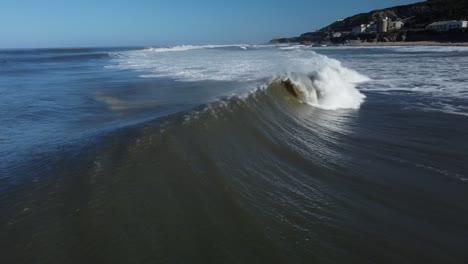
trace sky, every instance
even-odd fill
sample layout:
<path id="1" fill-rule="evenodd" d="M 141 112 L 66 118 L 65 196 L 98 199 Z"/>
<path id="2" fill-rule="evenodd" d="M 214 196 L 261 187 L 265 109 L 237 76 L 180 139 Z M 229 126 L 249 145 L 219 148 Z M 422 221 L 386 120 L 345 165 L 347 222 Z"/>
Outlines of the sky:
<path id="1" fill-rule="evenodd" d="M 86 47 L 115 46 L 197 45 L 202 44 L 252 44 L 265 43 L 275 37 L 289 37 L 320 29 L 340 18 L 376 9 L 418 2 L 417 0 L 242 0 L 88 0 L 0 0 L 0 48 Z"/>

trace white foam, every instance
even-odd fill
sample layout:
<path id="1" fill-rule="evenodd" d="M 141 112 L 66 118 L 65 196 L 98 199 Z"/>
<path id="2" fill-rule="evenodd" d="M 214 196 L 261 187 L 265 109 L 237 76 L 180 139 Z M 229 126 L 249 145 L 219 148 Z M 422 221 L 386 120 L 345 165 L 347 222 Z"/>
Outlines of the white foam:
<path id="1" fill-rule="evenodd" d="M 245 50 L 249 47 L 255 47 L 256 45 L 235 44 L 237 45 L 188 45 L 184 45 L 169 47 L 148 48 L 143 51 L 150 52 L 176 52 L 193 50 L 208 49 L 224 48 L 235 47 Z"/>
<path id="2" fill-rule="evenodd" d="M 120 69 L 139 71 L 142 78 L 169 78 L 185 82 L 203 81 L 254 82 L 258 85 L 263 82 L 274 77 L 289 77 L 304 89 L 308 95 L 306 103 L 326 109 L 353 108 L 359 108 L 365 97 L 356 88 L 356 83 L 370 80 L 353 70 L 346 68 L 338 61 L 305 49 L 295 48 L 287 52 L 283 52 L 275 48 L 255 46 L 255 50 L 247 52 L 243 49 L 249 47 L 228 45 L 230 46 L 180 46 L 167 49 L 149 49 L 129 52 L 114 58 L 116 64 L 112 67 Z M 314 76 L 309 82 L 295 78 L 294 76 Z M 239 47 L 239 49 L 218 49 L 221 47 Z M 166 52 L 170 50 L 182 52 Z M 313 94 L 319 95 L 315 99 Z"/>
<path id="3" fill-rule="evenodd" d="M 304 48 L 307 46 L 301 45 L 292 45 L 290 46 L 278 46 L 278 49 L 283 50 L 292 50 Z"/>
<path id="4" fill-rule="evenodd" d="M 360 86 L 360 91 L 373 92 L 388 95 L 402 95 L 406 97 L 413 97 L 412 102 L 407 104 L 406 109 L 416 109 L 427 111 L 443 112 L 448 114 L 467 115 L 468 109 L 463 101 L 468 99 L 468 77 L 467 73 L 468 69 L 468 47 L 375 47 L 371 52 L 365 52 L 359 51 L 352 55 L 345 55 L 351 59 L 345 61 L 350 67 L 358 69 L 372 78 L 372 81 Z"/>
<path id="5" fill-rule="evenodd" d="M 356 84 L 370 80 L 369 78 L 356 72 L 356 71 L 343 67 L 339 61 L 333 60 L 323 56 L 319 56 L 322 61 L 323 66 L 314 71 L 312 76 L 308 76 L 293 74 L 291 74 L 287 77 L 294 82 L 299 89 L 302 89 L 302 93 L 304 96 L 303 100 L 307 103 L 320 108 L 329 110 L 333 110 L 345 108 L 352 109 L 358 109 L 366 97 L 356 89 Z"/>
<path id="6" fill-rule="evenodd" d="M 203 47 L 199 46 L 183 45 L 182 46 L 178 46 L 163 48 L 151 48 L 145 49 L 145 51 L 152 52 L 171 52 L 184 51 L 197 49 L 201 49 Z"/>

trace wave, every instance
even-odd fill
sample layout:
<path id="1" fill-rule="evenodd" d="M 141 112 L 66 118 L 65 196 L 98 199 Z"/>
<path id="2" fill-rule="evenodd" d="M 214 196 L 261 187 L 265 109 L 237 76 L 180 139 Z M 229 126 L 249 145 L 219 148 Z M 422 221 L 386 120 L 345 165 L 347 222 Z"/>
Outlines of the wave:
<path id="1" fill-rule="evenodd" d="M 303 75 L 291 74 L 287 77 L 281 79 L 281 83 L 287 91 L 300 101 L 316 107 L 328 110 L 345 109 L 358 109 L 365 99 L 365 95 L 359 92 L 355 87 L 357 83 L 368 81 L 367 78 L 361 75 L 357 75 L 353 72 L 345 71 L 341 71 L 335 68 L 326 67 L 320 71 L 315 72 L 310 75 Z"/>
<path id="2" fill-rule="evenodd" d="M 176 52 L 194 50 L 207 49 L 228 48 L 236 48 L 245 50 L 249 48 L 253 48 L 257 46 L 257 45 L 235 44 L 231 45 L 182 45 L 170 47 L 164 47 L 150 48 L 144 49 L 144 51 L 155 52 Z"/>
<path id="3" fill-rule="evenodd" d="M 244 97 L 237 96 L 220 100 L 187 112 L 182 112 L 138 126 L 115 132 L 93 144 L 92 150 L 86 152 L 86 159 L 70 163 L 60 162 L 37 182 L 21 209 L 36 212 L 19 219 L 15 212 L 11 212 L 12 229 L 18 240 L 27 240 L 16 230 L 21 230 L 35 219 L 42 219 L 41 227 L 60 237 L 70 230 L 81 230 L 73 220 L 77 214 L 86 214 L 84 231 L 82 236 L 70 236 L 66 244 L 48 243 L 44 250 L 31 252 L 37 256 L 47 255 L 49 259 L 54 259 L 70 245 L 77 248 L 89 246 L 99 248 L 100 243 L 113 243 L 114 248 L 123 250 L 131 245 L 138 245 L 137 249 L 145 249 L 144 245 L 166 245 L 172 248 L 180 248 L 180 241 L 170 237 L 183 237 L 184 249 L 196 248 L 195 255 L 189 254 L 191 258 L 181 255 L 181 262 L 193 262 L 193 256 L 206 255 L 213 251 L 207 247 L 195 248 L 200 242 L 221 245 L 230 249 L 214 262 L 222 262 L 230 255 L 242 256 L 241 262 L 261 262 L 266 259 L 273 261 L 285 253 L 277 249 L 291 249 L 289 241 L 275 245 L 266 233 L 262 220 L 273 219 L 269 224 L 273 230 L 284 225 L 279 219 L 281 213 L 273 211 L 286 207 L 277 201 L 260 199 L 270 194 L 281 194 L 285 201 L 304 199 L 327 205 L 327 192 L 301 178 L 314 171 L 318 171 L 318 166 L 307 165 L 314 148 L 326 143 L 322 140 L 311 140 L 315 145 L 303 145 L 304 136 L 321 136 L 320 131 L 304 133 L 302 113 L 310 114 L 313 107 L 299 102 L 288 91 L 283 81 L 276 80 Z M 169 262 L 177 262 L 174 257 L 181 254 L 170 254 L 163 248 L 156 248 L 149 253 L 144 250 L 134 253 L 139 263 L 143 258 L 156 259 L 167 255 Z M 304 217 L 306 213 L 297 202 L 286 208 Z M 252 217 L 257 206 L 271 211 L 260 217 Z M 61 175 L 60 185 L 51 183 L 56 175 Z M 44 238 L 42 232 L 33 238 L 33 243 Z M 249 248 L 253 253 L 245 256 L 243 247 Z M 49 215 L 66 215 L 71 217 L 50 218 Z M 103 251 L 94 251 L 89 254 L 106 255 Z M 129 219 L 137 221 L 130 226 L 125 222 Z M 302 236 L 299 228 L 294 231 L 296 236 Z M 119 239 L 123 232 L 127 234 L 124 239 Z M 56 226 L 70 226 L 67 230 Z M 203 258 L 196 258 L 195 262 L 202 262 Z M 72 195 L 77 199 L 66 199 Z M 290 174 L 294 170 L 295 179 Z"/>
<path id="4" fill-rule="evenodd" d="M 278 49 L 283 50 L 289 50 L 300 49 L 308 46 L 302 45 L 289 45 L 287 46 L 277 46 Z"/>
<path id="5" fill-rule="evenodd" d="M 44 57 L 35 59 L 31 59 L 28 61 L 41 62 L 65 62 L 76 61 L 97 60 L 110 58 L 110 54 L 108 53 L 94 53 L 88 54 L 90 53 L 84 53 L 86 54 L 72 55 L 64 55 L 58 56 Z"/>
<path id="6" fill-rule="evenodd" d="M 310 75 L 296 74 L 289 74 L 284 77 L 276 77 L 261 87 L 260 90 L 266 90 L 268 94 L 272 94 L 277 95 L 272 99 L 277 100 L 286 97 L 286 93 L 291 97 L 295 99 L 299 102 L 305 104 L 326 110 L 349 109 L 358 109 L 366 97 L 356 89 L 354 85 L 359 82 L 368 80 L 359 76 L 351 76 L 347 79 L 338 72 L 329 69 L 325 69 L 321 72 L 316 72 Z M 258 89 L 248 94 L 252 93 L 255 95 L 260 92 Z M 281 90 L 281 93 L 271 90 L 277 90 Z M 353 77 L 359 77 L 358 79 L 352 80 Z M 241 96 L 239 98 L 246 97 Z"/>
<path id="7" fill-rule="evenodd" d="M 443 238 L 457 243 L 437 244 L 437 250 L 449 252 L 456 259 L 464 249 L 464 218 L 454 217 L 447 230 L 437 218 L 460 212 L 460 197 L 464 197 L 466 178 L 462 173 L 463 145 L 450 152 L 451 144 L 442 137 L 451 123 L 431 122 L 418 112 L 395 111 L 381 112 L 382 108 L 394 110 L 394 104 L 376 100 L 358 114 L 353 110 L 327 111 L 334 109 L 357 109 L 365 98 L 357 88 L 357 84 L 370 79 L 335 60 L 308 51 L 254 52 L 207 52 L 190 54 L 190 61 L 184 54 L 139 50 L 112 56 L 113 67 L 134 70 L 144 78 L 167 77 L 181 82 L 199 93 L 207 82 L 221 88 L 227 81 L 246 88 L 228 97 L 190 109 L 104 132 L 73 148 L 62 147 L 52 155 L 30 155 L 34 160 L 11 175 L 26 175 L 31 182 L 0 198 L 0 224 L 9 232 L 0 232 L 6 258 L 34 260 L 62 263 L 71 258 L 79 262 L 121 262 L 131 256 L 133 262 L 143 263 L 149 260 L 172 263 L 246 263 L 343 262 L 350 259 L 365 263 L 368 256 L 360 257 L 363 248 L 378 255 L 393 256 L 397 259 L 427 259 L 426 251 L 411 246 L 425 240 L 424 248 L 432 249 L 436 240 L 427 228 L 442 227 Z M 95 96 L 113 112 L 123 112 L 153 104 L 151 100 L 132 103 L 104 89 Z M 418 129 L 427 130 L 428 126 L 439 129 L 429 137 L 416 137 L 425 133 L 407 134 Z M 463 129 L 448 131 L 459 142 L 463 142 Z M 149 88 L 160 88 L 168 83 L 150 80 Z M 436 220 L 416 229 L 413 221 Z M 420 179 L 425 182 L 415 194 L 414 182 Z M 137 87 L 124 87 L 133 94 L 144 90 Z M 391 229 L 383 235 L 376 223 Z M 439 178 L 440 175 L 456 178 L 457 182 Z M 441 155 L 436 146 L 448 145 Z M 415 239 L 407 240 L 408 230 L 414 233 Z M 457 118 L 453 123 L 464 124 L 465 119 Z M 441 194 L 442 199 L 434 202 L 434 194 Z M 99 116 L 92 115 L 93 122 L 101 122 Z M 429 207 L 419 208 L 424 201 L 429 201 Z M 169 93 L 177 94 L 178 90 L 169 88 Z M 440 160 L 448 165 L 428 162 Z"/>
<path id="8" fill-rule="evenodd" d="M 101 49 L 93 48 L 48 48 L 43 49 L 0 49 L 0 54 L 13 55 L 20 55 L 27 54 L 25 55 L 36 54 L 55 54 L 60 53 L 58 54 L 71 53 L 85 53 L 94 52 Z"/>
<path id="9" fill-rule="evenodd" d="M 342 218 L 347 208 L 356 208 L 358 215 L 351 220 L 362 223 L 361 211 L 369 208 L 367 194 L 381 194 L 380 199 L 396 199 L 394 206 L 407 203 L 406 197 L 380 187 L 381 179 L 375 180 L 374 171 L 363 170 L 360 164 L 370 164 L 369 160 L 358 163 L 362 156 L 382 158 L 382 153 L 370 152 L 369 146 L 376 141 L 354 135 L 348 126 L 356 119 L 339 111 L 326 111 L 312 107 L 303 101 L 322 103 L 329 94 L 319 80 L 334 75 L 324 70 L 322 75 L 292 75 L 274 79 L 243 97 L 237 96 L 221 99 L 215 102 L 106 135 L 104 139 L 93 142 L 92 150 L 80 151 L 80 155 L 54 155 L 65 159 L 54 166 L 38 162 L 33 172 L 43 169 L 44 177 L 34 177 L 34 182 L 19 195 L 22 199 L 3 214 L 9 233 L 18 242 L 33 245 L 28 257 L 35 259 L 61 260 L 69 248 L 77 249 L 84 262 L 118 262 L 131 252 L 134 262 L 144 262 L 150 259 L 162 259 L 166 262 L 199 263 L 213 262 L 220 263 L 288 263 L 296 261 L 298 256 L 311 262 L 317 258 L 317 250 L 341 256 L 344 247 L 337 247 L 336 234 L 346 234 L 347 245 L 353 245 L 359 235 L 367 231 L 367 225 L 348 225 L 348 218 Z M 41 227 L 33 236 L 23 231 L 39 221 Z M 93 250 L 109 244 L 122 255 L 103 250 Z M 213 245 L 221 245 L 223 249 L 213 256 Z M 67 237 L 66 243 L 53 243 L 57 237 Z M 365 238 L 360 242 L 373 249 L 374 241 L 368 242 Z M 387 206 L 377 215 L 382 215 L 395 207 Z M 334 257 L 333 262 L 339 262 L 350 255 L 346 252 L 343 258 Z M 20 251 L 8 250 L 13 255 L 23 256 Z M 413 231 L 414 225 L 408 224 L 405 228 Z M 467 178 L 458 175 L 462 182 Z M 430 199 L 430 193 L 424 199 Z"/>
<path id="10" fill-rule="evenodd" d="M 183 234 L 185 241 L 193 246 L 201 237 L 195 233 L 200 224 L 210 226 L 209 238 L 216 243 L 225 243 L 227 237 L 234 245 L 241 245 L 253 248 L 255 252 L 248 260 L 278 258 L 275 253 L 291 249 L 290 241 L 280 242 L 274 245 L 270 244 L 270 234 L 265 234 L 263 221 L 269 221 L 268 225 L 273 231 L 284 226 L 282 209 L 286 208 L 300 217 L 306 218 L 309 214 L 298 201 L 312 201 L 319 206 L 327 206 L 330 194 L 318 183 L 322 179 L 309 176 L 327 169 L 327 161 L 340 162 L 339 146 L 334 137 L 337 133 L 345 133 L 338 117 L 342 113 L 321 110 L 309 104 L 321 105 L 333 95 L 325 92 L 320 80 L 323 76 L 286 75 L 276 77 L 247 94 L 223 98 L 188 111 L 180 112 L 110 136 L 96 147 L 98 153 L 84 179 L 88 203 L 94 205 L 86 211 L 97 227 L 113 219 L 114 225 L 109 227 L 109 234 L 120 233 L 113 227 L 119 227 L 125 219 L 134 219 L 133 205 L 151 206 L 150 214 L 138 218 L 142 226 L 157 222 L 161 229 L 160 234 L 151 236 L 155 244 L 174 244 L 163 239 L 169 234 Z M 143 243 L 146 236 L 137 235 L 118 242 L 120 246 Z M 294 236 L 301 237 L 307 225 L 298 223 L 296 229 L 290 231 Z M 98 241 L 93 232 L 89 232 L 89 241 Z M 314 101 L 308 93 L 312 94 L 312 88 L 318 93 Z M 159 250 L 156 255 L 166 254 Z M 115 218 L 115 212 L 119 212 L 119 217 Z M 266 197 L 278 197 L 273 200 Z M 185 226 L 183 231 L 178 227 Z"/>
<path id="11" fill-rule="evenodd" d="M 67 54 L 55 56 L 34 56 L 30 57 L 10 58 L 7 57 L 0 61 L 0 63 L 4 63 L 4 64 L 8 63 L 21 62 L 43 63 L 56 62 L 70 62 L 81 61 L 98 60 L 111 58 L 110 53 L 104 52 L 100 53 L 95 53 L 73 54 Z"/>
<path id="12" fill-rule="evenodd" d="M 225 50 L 221 53 L 201 52 L 192 53 L 189 61 L 183 54 L 179 55 L 165 54 L 166 49 L 162 50 L 160 56 L 151 50 L 136 51 L 125 53 L 113 60 L 114 64 L 107 67 L 112 68 L 138 71 L 141 78 L 169 78 L 177 81 L 190 82 L 204 81 L 233 82 L 239 83 L 242 91 L 249 91 L 263 85 L 266 82 L 286 78 L 297 89 L 302 101 L 311 105 L 325 109 L 356 108 L 364 101 L 365 96 L 358 91 L 356 87 L 358 83 L 369 81 L 369 78 L 351 69 L 344 66 L 338 61 L 308 50 L 292 50 L 279 53 L 276 48 L 272 49 L 264 48 L 265 52 L 252 53 L 248 52 L 240 53 L 230 50 Z M 202 49 L 207 46 L 172 47 L 170 50 Z"/>

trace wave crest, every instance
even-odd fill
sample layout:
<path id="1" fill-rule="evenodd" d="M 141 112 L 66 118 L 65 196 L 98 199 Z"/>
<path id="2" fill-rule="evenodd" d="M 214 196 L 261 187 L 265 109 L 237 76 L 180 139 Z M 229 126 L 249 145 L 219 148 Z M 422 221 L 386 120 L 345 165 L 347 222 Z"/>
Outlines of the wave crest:
<path id="1" fill-rule="evenodd" d="M 369 78 L 354 71 L 341 67 L 333 67 L 327 66 L 308 75 L 291 73 L 286 77 L 282 79 L 283 84 L 288 91 L 300 101 L 316 107 L 328 110 L 345 109 L 358 109 L 364 101 L 365 97 L 355 86 L 359 83 L 369 81 Z"/>
<path id="2" fill-rule="evenodd" d="M 309 50 L 296 50 L 286 51 L 268 47 L 259 47 L 253 52 L 237 52 L 231 49 L 225 49 L 221 52 L 208 52 L 198 51 L 191 54 L 189 60 L 185 54 L 171 54 L 166 51 L 174 51 L 226 47 L 233 47 L 242 48 L 242 46 L 228 45 L 230 46 L 178 46 L 170 48 L 160 48 L 128 53 L 126 55 L 115 58 L 116 66 L 109 66 L 121 69 L 138 71 L 141 78 L 168 78 L 178 81 L 191 82 L 204 81 L 235 82 L 246 89 L 237 89 L 236 93 L 251 90 L 262 85 L 266 80 L 287 79 L 290 84 L 286 83 L 282 85 L 291 86 L 297 95 L 297 99 L 305 103 L 324 109 L 331 110 L 343 108 L 357 109 L 364 100 L 365 96 L 356 89 L 358 83 L 368 81 L 367 77 L 353 70 L 343 66 L 340 62 Z"/>

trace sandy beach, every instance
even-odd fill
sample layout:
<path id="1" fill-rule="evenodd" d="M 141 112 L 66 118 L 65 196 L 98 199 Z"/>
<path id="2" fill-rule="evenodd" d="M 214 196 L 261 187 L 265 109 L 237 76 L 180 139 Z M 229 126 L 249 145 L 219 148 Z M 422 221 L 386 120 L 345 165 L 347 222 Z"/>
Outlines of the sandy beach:
<path id="1" fill-rule="evenodd" d="M 374 43 L 368 42 L 364 42 L 360 44 L 354 45 L 357 46 L 464 46 L 468 47 L 468 42 L 455 43 L 443 42 L 422 41 L 420 42 L 380 42 Z"/>

